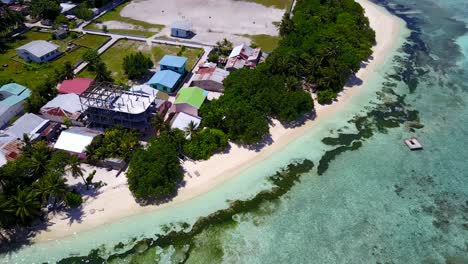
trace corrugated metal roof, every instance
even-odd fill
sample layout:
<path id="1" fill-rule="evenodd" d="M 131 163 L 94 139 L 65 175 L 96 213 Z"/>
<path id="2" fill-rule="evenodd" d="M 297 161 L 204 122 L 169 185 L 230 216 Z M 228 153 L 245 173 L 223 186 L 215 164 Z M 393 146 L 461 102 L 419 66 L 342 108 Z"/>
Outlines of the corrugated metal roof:
<path id="1" fill-rule="evenodd" d="M 65 80 L 60 84 L 58 92 L 64 94 L 72 93 L 80 95 L 81 94 L 90 86 L 93 81 L 93 79 L 85 78 L 76 78 L 69 80 Z"/>
<path id="2" fill-rule="evenodd" d="M 97 131 L 82 127 L 73 127 L 69 129 L 62 132 L 54 146 L 54 148 L 76 153 L 84 153 L 87 146 L 91 144 L 92 141 L 97 135 L 102 134 L 98 131 Z"/>
<path id="3" fill-rule="evenodd" d="M 29 136 L 33 136 L 34 134 L 48 123 L 48 120 L 42 118 L 36 115 L 31 113 L 27 113 L 22 116 L 14 122 L 12 126 L 8 127 L 5 131 L 5 133 L 13 137 L 21 139 L 23 138 L 23 134 L 27 134 Z"/>
<path id="4" fill-rule="evenodd" d="M 176 56 L 172 55 L 166 55 L 160 60 L 159 64 L 162 65 L 170 67 L 174 67 L 179 68 L 184 66 L 188 59 L 185 57 Z"/>
<path id="5" fill-rule="evenodd" d="M 41 108 L 41 111 L 53 108 L 57 108 L 58 107 L 70 113 L 74 113 L 82 111 L 82 106 L 80 102 L 79 96 L 76 94 L 72 93 L 70 94 L 60 94 L 58 95 Z M 86 108 L 86 106 L 83 107 Z"/>
<path id="6" fill-rule="evenodd" d="M 10 84 L 5 85 L 0 88 L 0 92 L 4 97 L 4 98 L 0 103 L 0 114 L 1 114 L 8 110 L 9 108 L 10 107 L 15 105 L 23 101 L 31 95 L 31 91 L 27 88 L 18 84 L 14 83 L 10 83 Z"/>
<path id="7" fill-rule="evenodd" d="M 192 23 L 188 21 L 177 21 L 173 23 L 172 22 L 171 28 L 179 29 L 187 31 L 191 31 L 192 27 Z"/>
<path id="8" fill-rule="evenodd" d="M 37 57 L 41 57 L 52 52 L 53 51 L 58 49 L 59 47 L 58 45 L 42 40 L 36 40 L 28 43 L 16 49 L 19 50 L 25 50 Z"/>
<path id="9" fill-rule="evenodd" d="M 163 85 L 166 87 L 174 88 L 174 87 L 177 83 L 181 77 L 181 74 L 168 70 L 162 70 L 164 71 L 160 71 L 156 72 L 148 82 L 148 84 L 158 84 Z"/>
<path id="10" fill-rule="evenodd" d="M 200 108 L 206 98 L 208 94 L 208 92 L 198 87 L 183 87 L 178 93 L 175 102 L 175 104 L 181 104 L 185 103 L 190 105 L 198 109 Z"/>
<path id="11" fill-rule="evenodd" d="M 201 119 L 182 112 L 178 112 L 174 117 L 171 123 L 171 129 L 173 129 L 177 128 L 184 131 L 188 126 L 190 122 L 194 122 L 197 128 L 198 127 L 201 121 Z"/>

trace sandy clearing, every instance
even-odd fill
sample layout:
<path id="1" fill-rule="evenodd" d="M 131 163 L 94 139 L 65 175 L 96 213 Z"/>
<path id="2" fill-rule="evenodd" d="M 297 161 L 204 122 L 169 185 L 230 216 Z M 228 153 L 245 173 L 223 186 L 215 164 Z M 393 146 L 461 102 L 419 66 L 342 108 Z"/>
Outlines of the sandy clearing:
<path id="1" fill-rule="evenodd" d="M 169 26 L 164 31 L 166 36 L 170 36 L 170 25 L 174 22 L 180 20 L 188 20 L 192 22 L 194 31 L 198 34 L 191 40 L 204 43 L 213 44 L 217 41 L 225 37 L 237 44 L 250 41 L 246 38 L 238 36 L 244 34 L 254 35 L 259 34 L 265 34 L 274 36 L 278 36 L 278 31 L 273 22 L 280 21 L 285 11 L 280 9 L 264 6 L 256 3 L 240 1 L 226 0 L 144 0 L 131 2 L 120 13 L 121 16 L 143 21 L 150 23 Z"/>
<path id="2" fill-rule="evenodd" d="M 317 117 L 314 121 L 308 121 L 303 126 L 293 129 L 286 129 L 276 120 L 270 130 L 274 143 L 264 148 L 258 152 L 239 147 L 231 143 L 231 150 L 226 154 L 217 154 L 207 161 L 197 162 L 184 162 L 184 167 L 187 171 L 185 178 L 186 183 L 185 187 L 179 190 L 179 194 L 172 202 L 158 206 L 141 207 L 136 203 L 127 187 L 124 174 L 117 178 L 103 172 L 96 179 L 104 179 L 108 184 L 103 191 L 91 199 L 87 199 L 83 206 L 83 215 L 80 222 L 70 223 L 68 218 L 64 214 L 54 216 L 49 220 L 54 223 L 48 230 L 38 234 L 35 238 L 35 242 L 59 239 L 75 234 L 81 231 L 90 230 L 104 224 L 111 223 L 125 217 L 146 212 L 162 209 L 169 206 L 189 200 L 213 189 L 256 163 L 265 159 L 308 131 L 330 115 L 347 105 L 352 97 L 360 92 L 362 84 L 346 88 L 340 95 L 338 102 L 325 106 L 316 105 Z M 373 49 L 373 60 L 364 68 L 357 73 L 357 77 L 366 82 L 394 49 L 398 42 L 401 31 L 404 25 L 402 21 L 386 12 L 380 7 L 365 0 L 357 0 L 365 9 L 371 25 L 375 29 L 377 44 Z"/>

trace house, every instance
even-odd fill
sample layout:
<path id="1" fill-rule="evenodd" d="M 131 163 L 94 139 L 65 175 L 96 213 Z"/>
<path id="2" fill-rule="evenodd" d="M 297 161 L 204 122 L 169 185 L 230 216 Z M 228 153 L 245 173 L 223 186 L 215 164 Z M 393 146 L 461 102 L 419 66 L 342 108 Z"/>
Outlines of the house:
<path id="1" fill-rule="evenodd" d="M 147 85 L 134 86 L 126 90 L 112 83 L 104 82 L 93 82 L 89 88 L 80 95 L 80 101 L 82 105 L 87 107 L 85 113 L 87 122 L 91 125 L 102 127 L 106 127 L 121 126 L 125 128 L 136 129 L 144 132 L 149 127 L 149 123 L 152 118 L 155 111 L 164 101 L 157 98 L 157 90 Z"/>
<path id="2" fill-rule="evenodd" d="M 68 33 L 65 29 L 61 28 L 54 30 L 53 33 L 55 38 L 58 39 L 65 39 L 67 37 Z"/>
<path id="3" fill-rule="evenodd" d="M 93 79 L 85 78 L 76 78 L 69 80 L 65 80 L 61 83 L 59 85 L 58 93 L 63 94 L 69 94 L 71 93 L 79 95 L 83 93 L 91 84 L 93 81 Z"/>
<path id="4" fill-rule="evenodd" d="M 154 88 L 164 92 L 171 93 L 175 91 L 181 79 L 182 75 L 176 72 L 169 70 L 163 70 L 155 73 L 149 81 L 148 80 L 148 85 L 149 85 Z"/>
<path id="5" fill-rule="evenodd" d="M 77 6 L 76 4 L 68 3 L 60 3 L 61 10 L 61 14 L 67 15 L 71 15 L 73 12 L 73 11 Z"/>
<path id="6" fill-rule="evenodd" d="M 171 24 L 171 36 L 175 37 L 184 38 L 190 38 L 193 36 L 192 27 L 192 23 L 188 21 L 177 21 Z"/>
<path id="7" fill-rule="evenodd" d="M 10 136 L 19 140 L 23 139 L 23 135 L 26 134 L 33 141 L 42 139 L 49 140 L 55 136 L 60 126 L 59 124 L 42 118 L 36 115 L 31 113 L 27 113 L 14 122 L 13 124 L 4 131 L 4 133 Z"/>
<path id="8" fill-rule="evenodd" d="M 30 11 L 30 7 L 25 5 L 13 5 L 8 7 L 11 11 L 19 13 L 24 16 L 28 15 L 29 11 Z"/>
<path id="9" fill-rule="evenodd" d="M 198 111 L 201 106 L 205 100 L 208 94 L 208 92 L 198 87 L 184 87 L 179 90 L 174 103 L 176 112 L 183 112 L 192 116 L 198 117 Z"/>
<path id="10" fill-rule="evenodd" d="M 3 85 L 0 89 L 0 127 L 4 126 L 8 123 L 10 119 L 19 114 L 23 112 L 24 106 L 24 101 L 31 95 L 31 91 L 27 88 L 21 85 L 14 83 Z"/>
<path id="11" fill-rule="evenodd" d="M 86 109 L 86 107 L 81 105 L 79 95 L 72 93 L 68 94 L 60 94 L 50 101 L 40 109 L 40 113 L 43 117 L 48 119 L 59 123 L 63 123 L 65 119 L 70 120 L 74 125 L 79 126 L 83 125 L 81 122 L 81 120 L 83 113 Z"/>
<path id="12" fill-rule="evenodd" d="M 0 166 L 6 165 L 5 164 L 9 161 L 11 161 L 19 157 L 21 153 L 21 150 L 24 144 L 22 141 L 18 140 L 7 135 L 1 135 L 0 138 Z"/>
<path id="13" fill-rule="evenodd" d="M 254 68 L 260 61 L 262 54 L 261 48 L 252 48 L 244 43 L 240 45 L 235 47 L 234 47 L 230 54 L 226 63 L 225 70 L 231 71 L 246 67 Z"/>
<path id="14" fill-rule="evenodd" d="M 41 63 L 49 61 L 62 54 L 59 50 L 59 46 L 50 42 L 42 40 L 36 40 L 28 43 L 16 49 L 17 55 L 23 59 L 27 62 L 34 61 L 32 62 Z"/>
<path id="15" fill-rule="evenodd" d="M 229 75 L 229 71 L 218 68 L 215 63 L 206 63 L 200 66 L 198 70 L 192 79 L 191 86 L 196 86 L 201 88 L 207 91 L 220 92 L 224 92 L 224 88 L 223 83 L 224 79 Z"/>
<path id="16" fill-rule="evenodd" d="M 171 55 L 165 55 L 161 60 L 159 63 L 161 71 L 166 70 L 170 70 L 178 73 L 182 75 L 185 74 L 186 70 L 186 64 L 188 60 L 186 57 L 183 57 Z"/>
<path id="17" fill-rule="evenodd" d="M 83 127 L 72 127 L 63 131 L 58 138 L 54 146 L 54 149 L 58 149 L 63 150 L 73 155 L 75 155 L 82 159 L 86 158 L 86 147 L 90 145 L 95 137 L 103 133 L 98 131 Z"/>
<path id="18" fill-rule="evenodd" d="M 197 128 L 200 124 L 202 118 L 198 117 L 192 116 L 183 112 L 180 112 L 175 114 L 171 122 L 171 129 L 179 129 L 183 131 L 188 127 L 191 122 L 193 122 Z"/>

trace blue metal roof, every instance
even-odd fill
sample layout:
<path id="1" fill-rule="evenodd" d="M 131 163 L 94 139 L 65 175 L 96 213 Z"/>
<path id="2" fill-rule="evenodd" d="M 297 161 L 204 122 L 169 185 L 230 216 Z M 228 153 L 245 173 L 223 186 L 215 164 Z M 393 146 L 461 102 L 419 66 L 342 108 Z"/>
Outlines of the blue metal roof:
<path id="1" fill-rule="evenodd" d="M 165 55 L 158 64 L 171 67 L 175 67 L 179 68 L 184 66 L 188 59 L 185 57 L 176 56 L 172 55 Z"/>
<path id="2" fill-rule="evenodd" d="M 21 85 L 15 83 L 11 83 L 5 85 L 0 88 L 0 93 L 7 93 L 7 95 L 5 99 L 1 101 L 0 100 L 0 105 L 6 106 L 8 107 L 13 106 L 22 101 L 23 101 L 31 95 L 31 90 Z"/>
<path id="3" fill-rule="evenodd" d="M 166 87 L 173 88 L 177 83 L 181 77 L 181 74 L 168 70 L 162 70 L 164 71 L 159 71 L 153 75 L 151 79 L 148 82 L 148 84 L 158 84 L 162 85 Z"/>

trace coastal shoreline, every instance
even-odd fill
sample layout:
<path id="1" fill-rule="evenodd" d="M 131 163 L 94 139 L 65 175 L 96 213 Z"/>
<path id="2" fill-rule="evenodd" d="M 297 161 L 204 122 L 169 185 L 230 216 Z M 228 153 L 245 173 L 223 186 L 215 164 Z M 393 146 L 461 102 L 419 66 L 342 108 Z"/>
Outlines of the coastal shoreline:
<path id="1" fill-rule="evenodd" d="M 186 171 L 185 180 L 185 186 L 180 189 L 177 196 L 170 202 L 163 204 L 143 207 L 136 203 L 125 182 L 125 175 L 120 175 L 110 184 L 104 187 L 100 193 L 86 201 L 83 205 L 83 214 L 78 222 L 71 223 L 64 213 L 60 213 L 49 219 L 51 226 L 45 231 L 39 233 L 33 238 L 33 242 L 45 242 L 71 236 L 80 232 L 91 230 L 105 224 L 111 223 L 130 216 L 162 209 L 192 199 L 217 187 L 257 163 L 267 158 L 272 154 L 280 150 L 315 126 L 322 120 L 346 106 L 350 99 L 362 91 L 361 87 L 371 78 L 378 67 L 384 63 L 387 57 L 395 48 L 403 27 L 403 22 L 380 7 L 366 0 L 357 0 L 364 7 L 372 27 L 376 32 L 376 44 L 373 48 L 372 59 L 355 76 L 362 80 L 362 84 L 347 87 L 339 96 L 338 101 L 330 105 L 323 106 L 316 104 L 316 119 L 306 121 L 303 125 L 293 128 L 285 128 L 277 121 L 273 120 L 273 124 L 270 130 L 272 144 L 265 146 L 260 151 L 246 149 L 232 144 L 229 152 L 215 155 L 207 161 L 197 162 L 186 162 L 182 165 Z"/>

